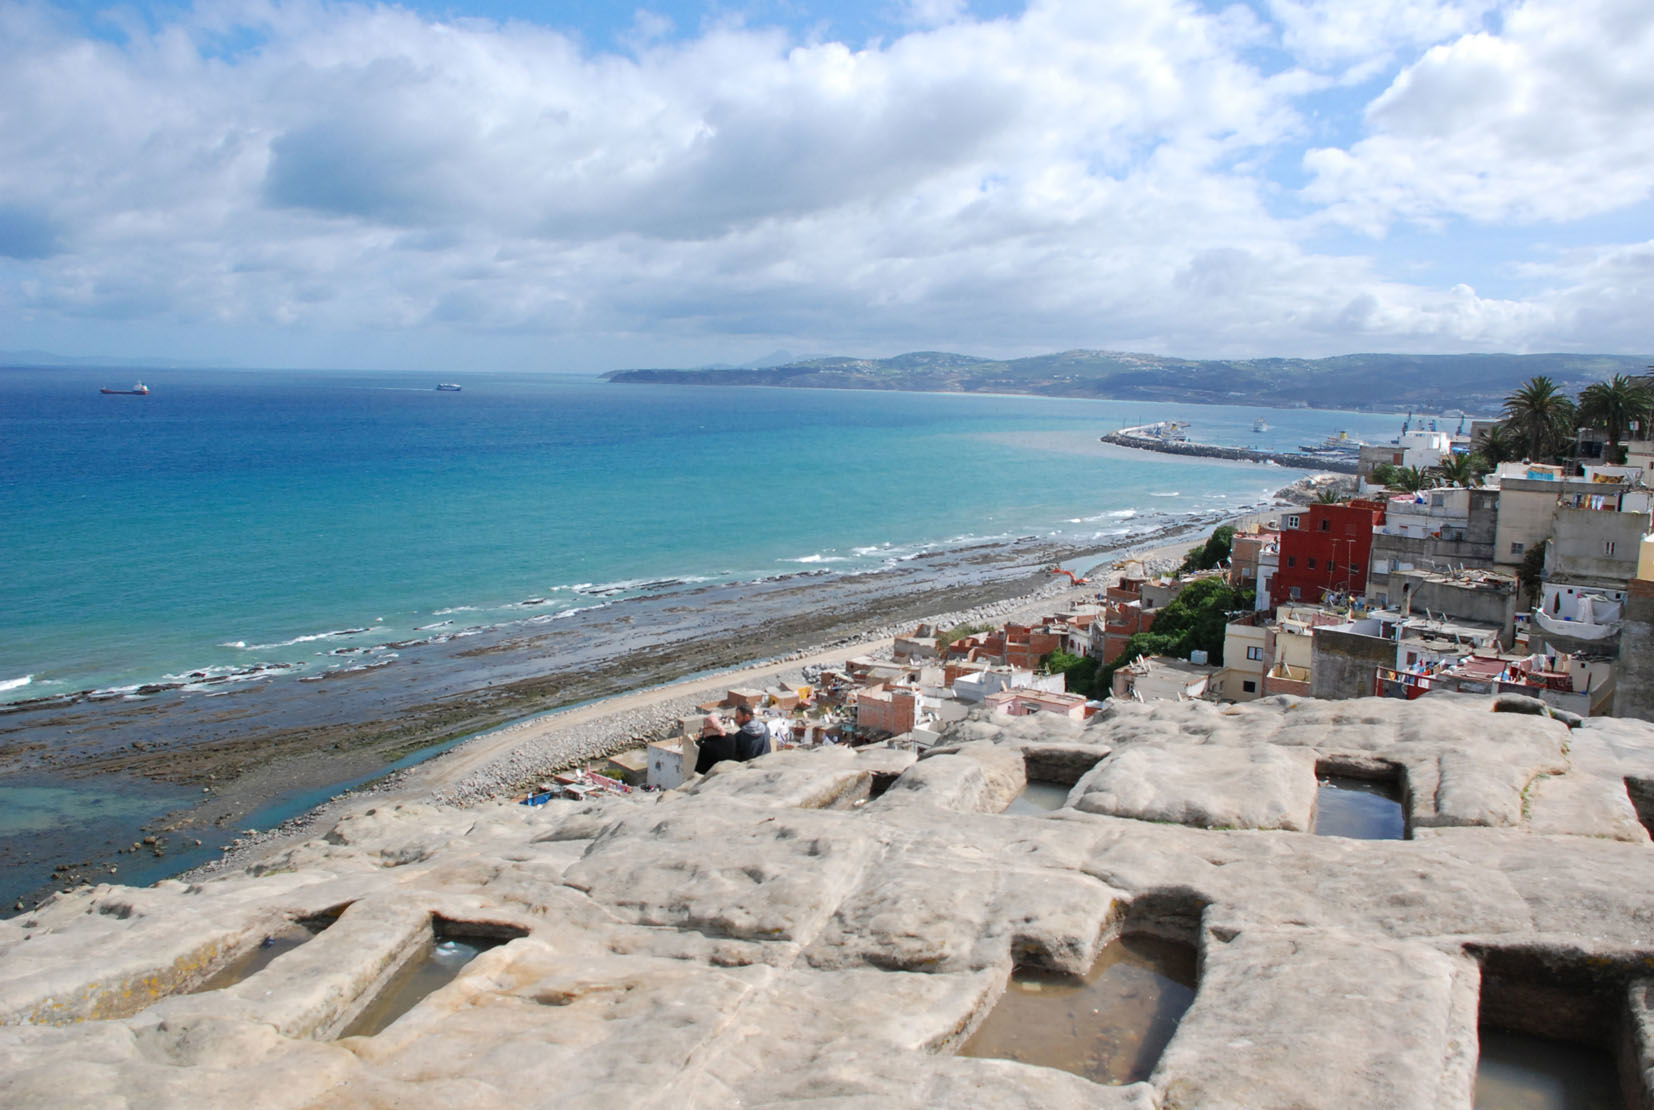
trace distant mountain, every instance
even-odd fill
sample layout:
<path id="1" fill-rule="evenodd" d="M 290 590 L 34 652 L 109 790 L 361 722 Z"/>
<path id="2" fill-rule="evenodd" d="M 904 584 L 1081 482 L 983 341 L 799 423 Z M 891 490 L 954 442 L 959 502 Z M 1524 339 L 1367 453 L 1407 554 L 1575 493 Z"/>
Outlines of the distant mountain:
<path id="1" fill-rule="evenodd" d="M 810 359 L 772 367 L 687 370 L 657 369 L 617 370 L 604 375 L 608 381 L 635 384 L 733 385 L 955 392 L 987 392 L 1124 399 L 1382 410 L 1457 408 L 1482 413 L 1496 412 L 1510 393 L 1531 377 L 1545 374 L 1570 393 L 1619 373 L 1642 374 L 1653 360 L 1648 356 L 1551 354 L 1531 355 L 1489 354 L 1447 355 L 1355 354 L 1319 359 L 1196 360 L 1129 352 L 1075 350 L 1011 360 L 995 360 L 943 352 L 914 352 L 884 359 L 837 357 Z"/>

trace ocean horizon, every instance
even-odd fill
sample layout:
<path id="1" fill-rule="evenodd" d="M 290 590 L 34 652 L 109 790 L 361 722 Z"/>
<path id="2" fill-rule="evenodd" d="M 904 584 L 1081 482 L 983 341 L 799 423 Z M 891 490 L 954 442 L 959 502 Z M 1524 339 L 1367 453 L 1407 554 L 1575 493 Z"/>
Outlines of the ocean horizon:
<path id="1" fill-rule="evenodd" d="M 1095 437 L 1124 425 L 1162 419 L 1192 419 L 1192 438 L 1281 449 L 1344 427 L 1364 439 L 1393 434 L 1400 420 L 1377 414 L 1011 396 L 617 385 L 586 375 L 474 374 L 450 377 L 463 391 L 438 392 L 436 376 L 409 372 L 142 371 L 150 396 L 101 396 L 99 386 L 129 387 L 123 370 L 72 368 L 0 371 L 0 460 L 8 471 L 5 609 L 12 634 L 0 643 L 0 701 L 17 701 L 92 689 L 125 696 L 148 684 L 260 674 L 260 668 L 318 671 L 397 642 L 517 621 L 555 619 L 627 598 L 805 572 L 864 573 L 937 551 L 1030 536 L 1078 546 L 1109 543 L 1216 510 L 1260 504 L 1299 472 L 1220 461 L 1185 463 L 1103 447 Z M 1258 436 L 1251 421 L 1266 413 L 1273 429 Z"/>

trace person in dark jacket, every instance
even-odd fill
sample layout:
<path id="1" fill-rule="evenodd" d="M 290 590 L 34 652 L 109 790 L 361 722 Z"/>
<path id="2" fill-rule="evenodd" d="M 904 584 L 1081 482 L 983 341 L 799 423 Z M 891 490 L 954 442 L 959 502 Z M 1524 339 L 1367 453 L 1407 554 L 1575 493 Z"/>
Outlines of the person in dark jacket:
<path id="1" fill-rule="evenodd" d="M 734 738 L 736 749 L 736 760 L 747 761 L 769 753 L 771 749 L 769 733 L 765 725 L 756 719 L 751 706 L 742 705 L 735 708 L 735 718 L 738 728 Z"/>
<path id="2" fill-rule="evenodd" d="M 735 737 L 729 734 L 720 718 L 713 714 L 708 714 L 703 721 L 698 742 L 699 750 L 695 770 L 696 774 L 704 774 L 720 761 L 738 759 Z"/>

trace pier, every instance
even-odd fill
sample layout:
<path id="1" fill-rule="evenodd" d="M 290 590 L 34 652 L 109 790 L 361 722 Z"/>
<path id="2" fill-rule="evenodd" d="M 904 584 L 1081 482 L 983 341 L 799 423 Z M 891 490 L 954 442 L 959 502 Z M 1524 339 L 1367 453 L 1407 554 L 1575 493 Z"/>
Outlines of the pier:
<path id="1" fill-rule="evenodd" d="M 1352 459 L 1333 458 L 1300 452 L 1273 452 L 1244 448 L 1225 447 L 1188 441 L 1179 434 L 1167 435 L 1164 431 L 1168 422 L 1127 428 L 1100 436 L 1102 442 L 1128 448 L 1148 450 L 1177 455 L 1266 463 L 1272 462 L 1283 467 L 1352 474 L 1358 473 L 1358 463 Z"/>

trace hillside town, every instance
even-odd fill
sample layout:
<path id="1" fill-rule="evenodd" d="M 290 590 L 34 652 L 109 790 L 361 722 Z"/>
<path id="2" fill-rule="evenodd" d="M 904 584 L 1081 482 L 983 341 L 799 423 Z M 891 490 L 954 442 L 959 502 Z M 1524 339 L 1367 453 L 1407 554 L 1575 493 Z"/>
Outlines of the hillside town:
<path id="1" fill-rule="evenodd" d="M 1461 421 L 1453 432 L 1408 416 L 1390 443 L 1345 445 L 1358 473 L 1308 479 L 1309 501 L 1218 529 L 1175 567 L 1126 560 L 1094 584 L 1056 567 L 1078 587 L 1038 618 L 945 628 L 923 623 L 896 637 L 890 650 L 807 671 L 804 684 L 732 689 L 679 719 L 674 734 L 544 786 L 531 802 L 636 788 L 671 790 L 694 778 L 700 740 L 710 719 L 721 731 L 738 708 L 748 707 L 766 729 L 772 748 L 878 745 L 924 752 L 974 712 L 1016 717 L 1044 714 L 1083 720 L 1103 710 L 1107 700 L 1239 703 L 1282 694 L 1328 699 L 1419 698 L 1434 691 L 1525 695 L 1565 722 L 1606 715 L 1654 720 L 1646 643 L 1654 632 L 1654 439 L 1626 438 L 1647 423 L 1645 386 L 1621 377 L 1603 386 L 1629 390 L 1634 420 L 1599 421 L 1590 402 L 1540 412 L 1542 436 L 1524 419 L 1520 392 L 1501 421 Z M 1541 402 L 1564 400 L 1544 379 L 1535 379 Z"/>

